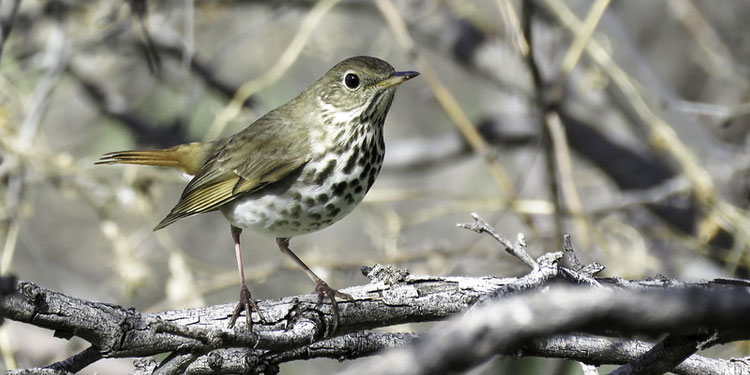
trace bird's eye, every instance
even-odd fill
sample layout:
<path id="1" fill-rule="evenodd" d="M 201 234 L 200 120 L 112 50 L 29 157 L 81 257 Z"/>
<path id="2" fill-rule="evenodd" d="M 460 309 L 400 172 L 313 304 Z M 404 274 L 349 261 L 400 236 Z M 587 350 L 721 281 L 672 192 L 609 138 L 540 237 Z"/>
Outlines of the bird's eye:
<path id="1" fill-rule="evenodd" d="M 360 84 L 360 80 L 358 76 L 353 73 L 349 73 L 345 75 L 344 81 L 345 85 L 350 89 L 356 89 Z"/>

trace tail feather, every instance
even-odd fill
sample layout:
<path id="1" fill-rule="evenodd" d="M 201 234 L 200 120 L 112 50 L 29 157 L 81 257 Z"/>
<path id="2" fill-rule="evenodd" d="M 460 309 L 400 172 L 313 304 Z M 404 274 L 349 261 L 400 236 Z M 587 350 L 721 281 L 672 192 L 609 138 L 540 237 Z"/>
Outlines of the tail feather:
<path id="1" fill-rule="evenodd" d="M 95 164 L 131 164 L 157 166 L 170 167 L 180 169 L 189 174 L 196 174 L 207 158 L 211 149 L 211 143 L 207 143 L 193 142 L 195 143 L 184 144 L 165 149 L 141 150 L 131 150 L 112 152 L 103 155 Z"/>
<path id="2" fill-rule="evenodd" d="M 180 163 L 179 159 L 175 153 L 168 150 L 127 150 L 104 154 L 95 164 L 131 164 L 159 166 L 180 168 Z"/>
<path id="3" fill-rule="evenodd" d="M 165 149 L 141 150 L 131 150 L 112 152 L 103 155 L 95 164 L 131 164 L 155 166 L 170 167 L 180 169 L 188 174 L 195 175 L 207 160 L 213 150 L 213 143 L 209 143 L 193 142 L 195 143 L 184 144 Z M 153 229 L 155 230 L 160 229 L 182 218 L 194 215 L 200 212 L 183 212 L 174 210 Z"/>

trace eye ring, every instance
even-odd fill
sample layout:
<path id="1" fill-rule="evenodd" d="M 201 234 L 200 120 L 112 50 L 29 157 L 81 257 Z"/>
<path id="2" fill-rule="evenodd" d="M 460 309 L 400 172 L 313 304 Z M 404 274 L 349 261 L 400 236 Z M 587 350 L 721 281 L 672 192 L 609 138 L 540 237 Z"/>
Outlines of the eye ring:
<path id="1" fill-rule="evenodd" d="M 360 85 L 360 80 L 359 76 L 353 73 L 347 73 L 344 78 L 344 83 L 346 87 L 353 90 L 359 87 Z"/>

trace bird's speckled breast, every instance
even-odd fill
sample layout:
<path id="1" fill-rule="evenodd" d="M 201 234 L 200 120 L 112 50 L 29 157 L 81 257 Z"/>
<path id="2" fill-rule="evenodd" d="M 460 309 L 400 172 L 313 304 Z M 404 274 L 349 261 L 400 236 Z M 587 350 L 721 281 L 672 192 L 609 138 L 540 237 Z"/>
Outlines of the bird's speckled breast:
<path id="1" fill-rule="evenodd" d="M 382 129 L 385 113 L 368 118 L 363 113 L 360 117 L 369 122 L 355 127 L 341 127 L 327 134 L 311 132 L 311 140 L 317 149 L 310 161 L 299 171 L 278 182 L 264 188 L 260 191 L 237 199 L 222 207 L 221 211 L 234 226 L 249 229 L 271 236 L 288 238 L 316 231 L 332 224 L 350 213 L 362 200 L 373 184 L 381 168 L 385 150 Z"/>

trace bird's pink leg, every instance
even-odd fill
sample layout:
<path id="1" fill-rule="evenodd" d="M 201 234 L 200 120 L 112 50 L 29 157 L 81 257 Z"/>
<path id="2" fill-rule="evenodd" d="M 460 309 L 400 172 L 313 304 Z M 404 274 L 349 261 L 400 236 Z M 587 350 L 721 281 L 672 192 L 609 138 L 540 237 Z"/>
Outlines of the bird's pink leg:
<path id="1" fill-rule="evenodd" d="M 280 251 L 290 257 L 294 262 L 300 266 L 307 275 L 316 285 L 315 290 L 318 295 L 318 304 L 322 303 L 324 296 L 328 297 L 332 304 L 333 313 L 335 317 L 333 330 L 334 332 L 340 321 L 338 304 L 335 297 L 337 297 L 351 301 L 355 299 L 351 295 L 344 293 L 332 288 L 324 281 L 319 277 L 297 256 L 292 251 L 289 247 L 290 238 L 277 238 L 276 241 Z"/>
<path id="2" fill-rule="evenodd" d="M 261 319 L 261 320 L 266 321 L 256 303 L 252 299 L 251 294 L 245 282 L 244 268 L 242 258 L 240 242 L 240 236 L 242 229 L 231 225 L 231 231 L 234 244 L 235 253 L 241 285 L 240 299 L 233 313 L 233 315 L 229 323 L 229 328 L 233 328 L 240 313 L 244 310 L 246 313 L 246 319 L 248 331 L 252 331 L 252 321 L 251 314 L 253 310 L 257 312 Z"/>

